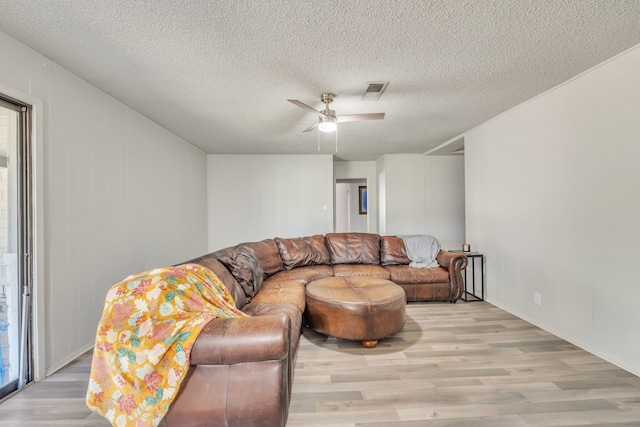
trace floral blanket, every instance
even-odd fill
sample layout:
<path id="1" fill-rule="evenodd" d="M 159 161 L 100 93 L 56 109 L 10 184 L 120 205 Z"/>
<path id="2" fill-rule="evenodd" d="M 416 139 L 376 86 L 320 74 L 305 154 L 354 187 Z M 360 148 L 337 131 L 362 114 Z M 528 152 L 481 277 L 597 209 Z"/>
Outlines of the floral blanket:
<path id="1" fill-rule="evenodd" d="M 237 309 L 231 295 L 219 279 L 208 269 L 198 264 L 186 264 L 180 266 L 152 270 L 131 276 L 111 288 L 107 294 L 103 313 L 97 330 L 86 402 L 90 409 L 108 419 L 113 426 L 157 426 L 168 410 L 189 367 L 190 350 L 199 333 L 212 318 L 249 317 Z"/>

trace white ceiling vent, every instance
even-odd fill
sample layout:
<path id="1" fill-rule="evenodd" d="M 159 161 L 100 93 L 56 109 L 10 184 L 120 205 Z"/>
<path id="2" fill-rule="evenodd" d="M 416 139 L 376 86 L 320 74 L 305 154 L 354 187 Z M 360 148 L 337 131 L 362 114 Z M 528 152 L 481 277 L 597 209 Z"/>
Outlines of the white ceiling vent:
<path id="1" fill-rule="evenodd" d="M 368 82 L 368 85 L 363 94 L 362 99 L 368 101 L 377 101 L 385 90 L 389 82 L 382 82 L 378 81 L 376 82 Z"/>

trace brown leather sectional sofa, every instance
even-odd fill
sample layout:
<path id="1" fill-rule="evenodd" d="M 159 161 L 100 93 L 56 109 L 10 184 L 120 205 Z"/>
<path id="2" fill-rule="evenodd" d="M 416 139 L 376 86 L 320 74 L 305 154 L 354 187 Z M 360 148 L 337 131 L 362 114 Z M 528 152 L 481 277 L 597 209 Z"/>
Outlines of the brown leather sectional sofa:
<path id="1" fill-rule="evenodd" d="M 397 237 L 365 233 L 331 233 L 298 238 L 278 238 L 237 245 L 188 261 L 206 266 L 220 278 L 235 298 L 237 307 L 253 317 L 238 319 L 213 319 L 201 332 L 192 349 L 190 370 L 161 425 L 167 427 L 181 426 L 269 427 L 286 426 L 297 350 L 302 329 L 305 306 L 305 286 L 312 281 L 331 276 L 361 276 L 383 278 L 393 281 L 405 290 L 408 301 L 458 301 L 464 289 L 461 272 L 467 264 L 466 256 L 441 250 L 436 259 L 441 267 L 432 269 L 417 269 L 410 267 L 403 240 Z"/>

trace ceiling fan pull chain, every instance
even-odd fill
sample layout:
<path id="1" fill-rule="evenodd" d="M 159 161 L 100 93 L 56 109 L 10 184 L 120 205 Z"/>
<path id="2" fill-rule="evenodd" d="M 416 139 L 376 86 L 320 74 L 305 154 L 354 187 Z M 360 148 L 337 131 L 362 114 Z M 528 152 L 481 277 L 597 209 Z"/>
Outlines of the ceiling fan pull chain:
<path id="1" fill-rule="evenodd" d="M 319 154 L 320 152 L 320 132 L 317 132 L 317 148 Z"/>
<path id="2" fill-rule="evenodd" d="M 338 136 L 337 138 L 338 131 L 336 127 L 335 134 L 335 153 L 339 152 L 338 151 Z"/>

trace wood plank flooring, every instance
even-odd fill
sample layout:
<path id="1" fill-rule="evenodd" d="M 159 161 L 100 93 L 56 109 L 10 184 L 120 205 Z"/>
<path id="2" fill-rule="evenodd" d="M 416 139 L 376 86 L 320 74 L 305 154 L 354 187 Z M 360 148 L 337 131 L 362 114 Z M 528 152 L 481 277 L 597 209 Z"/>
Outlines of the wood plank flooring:
<path id="1" fill-rule="evenodd" d="M 640 426 L 640 378 L 621 369 L 485 302 L 456 303 L 412 303 L 407 306 L 407 321 L 403 331 L 383 341 L 374 349 L 364 349 L 357 343 L 328 338 L 305 328 L 298 355 L 288 427 L 455 427 L 582 426 Z M 84 403 L 91 356 L 85 355 L 54 375 L 28 388 L 0 404 L 0 427 L 52 426 L 110 426 L 107 421 L 89 412 Z"/>

